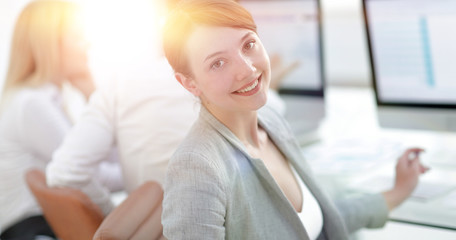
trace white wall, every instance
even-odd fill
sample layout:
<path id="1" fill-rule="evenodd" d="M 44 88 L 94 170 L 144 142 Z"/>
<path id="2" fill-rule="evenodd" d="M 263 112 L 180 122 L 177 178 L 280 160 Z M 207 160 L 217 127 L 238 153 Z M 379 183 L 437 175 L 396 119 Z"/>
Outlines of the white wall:
<path id="1" fill-rule="evenodd" d="M 323 14 L 323 26 L 326 74 L 330 84 L 355 85 L 366 85 L 370 84 L 370 70 L 364 24 L 362 13 L 362 4 L 361 0 L 322 0 Z"/>
<path id="2" fill-rule="evenodd" d="M 364 27 L 362 21 L 361 0 L 321 0 L 323 9 L 324 42 L 326 75 L 330 84 L 336 84 L 365 85 L 369 84 L 370 73 L 368 67 Z M 13 27 L 16 18 L 21 9 L 30 0 L 0 0 L 0 86 L 2 86 L 5 77 L 8 60 L 10 40 Z"/>

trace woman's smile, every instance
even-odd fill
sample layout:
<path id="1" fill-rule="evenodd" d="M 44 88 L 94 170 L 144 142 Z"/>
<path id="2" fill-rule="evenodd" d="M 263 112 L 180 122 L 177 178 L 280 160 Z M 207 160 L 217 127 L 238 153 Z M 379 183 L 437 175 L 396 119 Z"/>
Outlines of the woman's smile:
<path id="1" fill-rule="evenodd" d="M 254 94 L 258 92 L 261 87 L 261 79 L 262 75 L 261 74 L 258 78 L 251 82 L 245 85 L 238 90 L 232 93 L 239 95 L 245 96 L 249 96 Z"/>
<path id="2" fill-rule="evenodd" d="M 220 115 L 229 116 L 234 112 L 256 111 L 266 104 L 270 75 L 270 68 L 268 56 L 261 42 L 256 33 L 248 29 L 212 26 L 197 26 L 189 36 L 186 46 L 187 57 L 191 60 L 191 71 L 193 76 L 189 78 L 182 74 L 177 74 L 184 86 L 201 99 L 202 103 L 207 109 L 213 113 L 218 112 Z"/>

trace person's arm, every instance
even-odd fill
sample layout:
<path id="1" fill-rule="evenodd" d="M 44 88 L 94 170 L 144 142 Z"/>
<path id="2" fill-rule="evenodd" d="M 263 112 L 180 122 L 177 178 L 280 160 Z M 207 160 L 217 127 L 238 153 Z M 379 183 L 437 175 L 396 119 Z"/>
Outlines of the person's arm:
<path id="1" fill-rule="evenodd" d="M 225 239 L 225 230 L 226 192 L 220 176 L 220 168 L 212 165 L 212 162 L 196 154 L 186 154 L 173 158 L 170 163 L 166 178 L 162 220 L 164 235 L 167 239 Z"/>
<path id="2" fill-rule="evenodd" d="M 96 204 L 100 206 L 105 214 L 109 213 L 112 209 L 113 205 L 110 200 L 110 191 L 95 178 L 95 173 L 104 175 L 97 170 L 102 161 L 109 157 L 114 143 L 114 131 L 112 111 L 112 105 L 110 99 L 101 94 L 93 93 L 95 94 L 91 99 L 85 113 L 69 132 L 62 144 L 55 153 L 46 170 L 47 184 L 52 187 L 57 187 L 59 186 L 80 189 L 88 195 Z"/>
<path id="3" fill-rule="evenodd" d="M 363 228 L 379 228 L 383 227 L 388 219 L 388 207 L 386 202 L 382 194 L 378 193 L 379 194 L 365 194 L 347 197 L 339 198 L 335 201 L 336 206 L 343 219 L 344 222 L 349 233 L 352 233 Z"/>
<path id="4" fill-rule="evenodd" d="M 280 97 L 278 92 L 281 85 L 285 78 L 299 66 L 299 61 L 295 61 L 287 65 L 283 64 L 281 56 L 276 53 L 271 55 L 270 59 L 271 71 L 271 78 L 268 95 L 269 94 L 267 103 L 266 104 L 270 106 L 280 113 L 280 115 L 284 116 L 286 112 L 286 105 L 283 99 Z"/>
<path id="5" fill-rule="evenodd" d="M 398 160 L 396 167 L 396 177 L 395 186 L 390 190 L 382 193 L 374 194 L 365 194 L 355 197 L 335 200 L 337 207 L 343 218 L 349 232 L 351 233 L 362 228 L 376 228 L 383 227 L 388 218 L 389 211 L 390 211 L 399 205 L 410 196 L 417 184 L 419 175 L 427 171 L 427 168 L 421 165 L 418 156 L 422 149 L 417 148 L 413 148 L 407 150 Z M 410 154 L 414 155 L 412 159 L 409 158 Z"/>
<path id="6" fill-rule="evenodd" d="M 403 202 L 409 197 L 416 187 L 418 183 L 419 176 L 429 170 L 429 168 L 424 166 L 420 163 L 419 154 L 424 150 L 419 148 L 412 148 L 405 151 L 402 156 L 398 160 L 396 166 L 396 174 L 394 187 L 390 190 L 383 193 L 383 195 L 387 203 L 388 207 L 390 211 L 398 206 Z"/>
<path id="7" fill-rule="evenodd" d="M 53 101 L 50 97 L 39 94 L 35 94 L 23 100 L 19 116 L 18 115 L 17 127 L 21 132 L 21 137 L 26 149 L 32 152 L 36 156 L 38 160 L 48 162 L 51 158 L 53 153 L 61 143 L 65 135 L 71 127 L 71 124 L 58 102 Z"/>
<path id="8" fill-rule="evenodd" d="M 119 161 L 117 148 L 112 148 L 111 153 L 105 161 L 101 162 L 94 176 L 102 185 L 108 188 L 110 192 L 115 192 L 124 190 L 124 181 L 123 177 L 122 168 Z"/>
<path id="9" fill-rule="evenodd" d="M 282 58 L 279 53 L 272 53 L 270 59 L 271 72 L 271 76 L 270 89 L 272 89 L 278 91 L 280 87 L 280 86 L 287 76 L 299 67 L 300 63 L 298 60 L 293 61 L 293 62 L 286 65 L 283 63 Z"/>

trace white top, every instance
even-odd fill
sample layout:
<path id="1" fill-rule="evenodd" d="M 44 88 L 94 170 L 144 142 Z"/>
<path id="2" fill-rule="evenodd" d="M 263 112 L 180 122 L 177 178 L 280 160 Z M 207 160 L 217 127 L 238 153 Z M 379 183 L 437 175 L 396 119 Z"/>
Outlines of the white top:
<path id="1" fill-rule="evenodd" d="M 24 175 L 26 171 L 32 168 L 45 169 L 46 164 L 51 160 L 53 153 L 61 143 L 64 137 L 68 132 L 72 125 L 64 109 L 62 94 L 56 86 L 50 83 L 38 88 L 25 88 L 14 93 L 5 105 L 0 116 L 0 227 L 2 231 L 19 221 L 28 217 L 41 214 L 41 210 L 25 182 Z M 97 179 L 100 175 L 99 181 L 103 183 L 109 181 L 101 178 L 113 175 L 120 176 L 120 168 L 118 164 L 108 161 L 95 170 L 98 172 L 103 171 L 111 174 L 97 174 Z M 117 187 L 111 185 L 107 188 L 114 191 Z M 112 155 L 113 162 L 118 158 Z"/>
<path id="2" fill-rule="evenodd" d="M 36 215 L 41 213 L 40 209 L 30 191 L 29 191 L 24 179 L 24 173 L 31 168 L 39 168 L 44 170 L 46 164 L 51 158 L 53 152 L 58 146 L 71 125 L 62 108 L 62 99 L 58 89 L 53 85 L 49 84 L 38 88 L 29 88 L 23 89 L 15 93 L 10 99 L 0 116 L 0 229 L 4 230 L 18 221 L 30 216 Z"/>
<path id="3" fill-rule="evenodd" d="M 290 164 L 290 166 L 297 181 L 300 187 L 302 195 L 303 203 L 302 202 L 301 212 L 298 212 L 298 215 L 306 230 L 309 236 L 309 240 L 314 240 L 318 237 L 322 230 L 323 226 L 323 218 L 320 206 L 317 201 L 313 195 L 299 176 L 296 171 L 294 167 Z"/>
<path id="4" fill-rule="evenodd" d="M 130 192 L 147 180 L 151 180 L 163 183 L 168 162 L 180 142 L 184 137 L 199 114 L 199 105 L 196 99 L 181 86 L 175 79 L 170 66 L 164 58 L 156 62 L 136 70 L 129 70 L 124 76 L 120 75 L 107 86 L 100 87 L 91 97 L 88 107 L 55 154 L 46 171 L 48 185 L 53 186 L 66 186 L 82 189 L 94 202 L 100 206 L 105 214 L 112 210 L 113 206 L 111 202 L 109 192 L 101 187 L 99 182 L 94 179 L 94 168 L 102 162 L 113 147 L 117 147 L 126 191 Z M 111 181 L 118 181 L 113 175 Z"/>

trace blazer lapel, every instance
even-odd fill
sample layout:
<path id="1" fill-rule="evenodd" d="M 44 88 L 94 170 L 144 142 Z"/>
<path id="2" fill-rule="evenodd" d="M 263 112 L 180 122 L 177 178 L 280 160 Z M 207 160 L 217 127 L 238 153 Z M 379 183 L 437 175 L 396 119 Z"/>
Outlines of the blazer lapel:
<path id="1" fill-rule="evenodd" d="M 288 129 L 284 129 L 283 124 L 277 124 L 278 120 L 272 120 L 268 118 L 263 118 L 260 113 L 258 119 L 260 125 L 266 130 L 269 136 L 286 158 L 293 166 L 310 191 L 317 200 L 323 213 L 324 223 L 323 228 L 324 238 L 329 239 L 348 239 L 348 233 L 345 227 L 342 219 L 331 200 L 325 195 L 314 180 L 310 169 L 305 162 L 301 152 L 300 148 L 295 139 Z M 268 191 L 272 193 L 273 197 L 277 198 L 280 209 L 287 218 L 291 218 L 294 227 L 304 239 L 308 239 L 308 235 L 297 213 L 269 172 L 261 159 L 255 159 L 250 157 L 245 147 L 237 137 L 224 125 L 219 121 L 206 109 L 202 106 L 200 112 L 200 117 L 206 121 L 236 148 L 243 153 L 246 158 L 252 165 L 258 174 Z"/>
<path id="2" fill-rule="evenodd" d="M 269 172 L 266 167 L 264 163 L 261 159 L 251 158 L 242 142 L 224 125 L 219 121 L 202 106 L 200 113 L 205 120 L 209 122 L 209 124 L 225 138 L 236 148 L 243 153 L 246 158 L 252 165 L 257 172 L 267 190 L 268 191 L 275 195 L 271 196 L 279 199 L 278 203 L 281 210 L 287 218 L 291 218 L 294 225 L 293 228 L 298 231 L 303 240 L 308 240 L 308 235 L 300 219 L 295 210 Z M 261 123 L 259 124 L 264 127 Z"/>
<path id="3" fill-rule="evenodd" d="M 345 239 L 344 237 L 349 235 L 344 225 L 343 220 L 332 201 L 325 194 L 315 181 L 310 168 L 305 161 L 300 148 L 295 138 L 290 134 L 286 136 L 287 132 L 282 129 L 278 129 L 273 125 L 264 120 L 264 122 L 260 120 L 260 122 L 267 131 L 271 139 L 282 152 L 288 161 L 290 162 L 309 190 L 318 201 L 324 217 L 324 230 L 330 239 Z"/>

